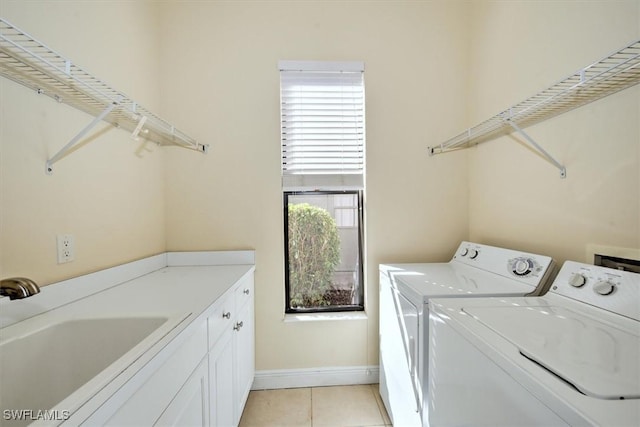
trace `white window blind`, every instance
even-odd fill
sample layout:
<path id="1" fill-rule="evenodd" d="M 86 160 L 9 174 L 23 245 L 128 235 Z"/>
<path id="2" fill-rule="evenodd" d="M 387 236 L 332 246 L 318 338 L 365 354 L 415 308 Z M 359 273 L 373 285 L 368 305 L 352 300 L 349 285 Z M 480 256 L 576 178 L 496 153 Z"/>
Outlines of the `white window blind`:
<path id="1" fill-rule="evenodd" d="M 281 128 L 283 185 L 284 189 L 362 188 L 364 167 L 364 102 L 363 63 L 348 63 L 293 61 L 280 61 L 281 90 Z"/>

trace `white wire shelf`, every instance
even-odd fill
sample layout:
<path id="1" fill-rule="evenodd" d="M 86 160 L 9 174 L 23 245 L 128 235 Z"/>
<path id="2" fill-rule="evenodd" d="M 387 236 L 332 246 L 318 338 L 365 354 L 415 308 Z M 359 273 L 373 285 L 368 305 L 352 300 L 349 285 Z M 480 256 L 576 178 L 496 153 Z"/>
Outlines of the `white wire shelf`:
<path id="1" fill-rule="evenodd" d="M 133 138 L 143 138 L 161 145 L 176 145 L 206 153 L 209 146 L 200 143 L 120 92 L 82 69 L 72 62 L 14 26 L 0 17 L 0 75 L 50 97 L 57 101 L 74 107 L 95 117 L 95 119 L 55 155 L 47 161 L 47 172 L 51 173 L 53 164 L 67 154 L 68 150 L 99 122 L 103 120 L 115 126 L 131 132 Z"/>
<path id="2" fill-rule="evenodd" d="M 447 152 L 472 146 L 509 133 L 515 130 L 521 133 L 528 139 L 522 128 L 535 124 L 607 96 L 640 83 L 640 39 L 626 47 L 584 68 L 533 96 L 472 127 L 437 146 L 427 147 L 430 155 Z M 564 177 L 564 168 L 547 153 L 535 144 L 537 149 L 560 169 Z"/>

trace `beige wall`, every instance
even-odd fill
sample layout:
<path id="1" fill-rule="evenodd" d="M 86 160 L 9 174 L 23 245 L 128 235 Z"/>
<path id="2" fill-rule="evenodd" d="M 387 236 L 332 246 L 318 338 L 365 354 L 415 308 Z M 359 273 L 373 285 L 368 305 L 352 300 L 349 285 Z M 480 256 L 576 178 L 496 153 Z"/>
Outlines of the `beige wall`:
<path id="1" fill-rule="evenodd" d="M 255 248 L 257 252 L 256 291 L 257 369 L 278 369 L 377 364 L 377 264 L 383 262 L 440 261 L 448 259 L 461 238 L 550 254 L 558 259 L 581 259 L 592 245 L 640 249 L 640 88 L 631 89 L 526 130 L 568 167 L 568 178 L 561 181 L 555 168 L 507 136 L 469 150 L 429 158 L 424 150 L 539 90 L 639 36 L 640 12 L 639 1 L 471 2 L 311 2 L 57 2 L 0 0 L 0 14 L 148 107 L 155 109 L 200 141 L 212 144 L 208 156 L 175 148 L 139 147 L 125 132 L 104 127 L 104 134 L 57 164 L 54 176 L 44 175 L 44 162 L 90 121 L 89 117 L 0 78 L 0 276 L 25 275 L 47 283 L 166 250 Z M 283 227 L 280 174 L 278 69 L 279 59 L 364 60 L 367 103 L 367 242 L 367 319 L 348 322 L 284 323 Z M 71 233 L 76 236 L 77 260 L 68 264 L 56 265 L 55 234 Z"/>
<path id="2" fill-rule="evenodd" d="M 211 154 L 199 159 L 174 149 L 167 151 L 167 233 L 169 250 L 256 248 L 256 295 L 257 369 L 286 369 L 331 366 L 377 365 L 378 354 L 377 325 L 378 263 L 447 259 L 459 241 L 467 235 L 466 155 L 461 153 L 432 160 L 425 151 L 430 139 L 443 139 L 461 126 L 466 115 L 464 104 L 467 51 L 466 9 L 459 2 L 274 2 L 197 2 L 165 3 L 163 9 L 163 102 L 168 115 L 182 122 L 199 139 L 213 144 Z M 366 201 L 367 253 L 366 320 L 284 323 L 283 225 L 280 171 L 279 92 L 278 60 L 359 60 L 365 62 L 366 108 Z"/>
<path id="3" fill-rule="evenodd" d="M 42 285 L 160 252 L 165 251 L 164 174 L 163 153 L 154 146 L 142 147 L 130 139 L 127 133 L 105 124 L 96 127 L 99 136 L 56 164 L 54 175 L 46 176 L 44 170 L 45 162 L 91 121 L 92 117 L 3 78 L 0 87 L 0 278 L 22 275 L 32 278 Z M 157 8 L 150 2 L 60 2 L 0 0 L 0 15 L 82 67 L 149 108 L 159 107 L 159 30 Z M 55 234 L 74 234 L 76 244 L 76 260 L 70 263 L 57 265 Z"/>
<path id="4" fill-rule="evenodd" d="M 470 238 L 477 241 L 549 254 L 561 262 L 567 259 L 592 262 L 592 245 L 623 248 L 622 253 L 638 256 L 640 249 L 640 87 L 635 87 L 526 129 L 528 134 L 567 167 L 567 178 L 562 180 L 554 166 L 526 148 L 522 138 L 509 136 L 477 146 L 469 151 L 469 196 Z M 640 38 L 640 1 L 485 2 L 474 4 L 471 38 L 470 125 L 493 115 L 635 40 Z"/>

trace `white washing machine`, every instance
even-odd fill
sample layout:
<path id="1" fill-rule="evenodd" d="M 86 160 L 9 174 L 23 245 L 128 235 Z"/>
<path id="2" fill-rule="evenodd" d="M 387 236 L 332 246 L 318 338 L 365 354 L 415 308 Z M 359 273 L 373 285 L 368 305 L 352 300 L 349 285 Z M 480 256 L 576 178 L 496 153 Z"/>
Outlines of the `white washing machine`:
<path id="1" fill-rule="evenodd" d="M 567 261 L 546 295 L 534 298 L 515 298 L 432 300 L 430 324 L 431 338 L 437 344 L 430 347 L 429 421 L 431 426 L 600 426 L 615 427 L 640 425 L 640 274 Z"/>
<path id="2" fill-rule="evenodd" d="M 553 260 L 549 257 L 462 241 L 451 261 L 444 263 L 398 264 L 380 264 L 380 393 L 394 426 L 403 427 L 427 425 L 427 387 L 428 369 L 427 357 L 430 340 L 428 327 L 429 305 L 430 298 L 443 298 L 538 295 L 545 292 L 549 285 L 554 265 Z"/>

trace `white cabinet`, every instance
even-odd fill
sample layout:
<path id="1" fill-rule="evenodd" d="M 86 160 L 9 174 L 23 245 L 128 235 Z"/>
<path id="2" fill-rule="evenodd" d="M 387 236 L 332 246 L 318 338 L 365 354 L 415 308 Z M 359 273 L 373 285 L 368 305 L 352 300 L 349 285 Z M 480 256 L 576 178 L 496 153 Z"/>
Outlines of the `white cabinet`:
<path id="1" fill-rule="evenodd" d="M 236 303 L 238 314 L 234 329 L 233 347 L 234 351 L 234 386 L 235 418 L 236 424 L 238 424 L 251 387 L 253 382 L 255 370 L 255 353 L 254 346 L 255 336 L 254 317 L 253 276 L 242 282 L 236 291 Z"/>
<path id="2" fill-rule="evenodd" d="M 233 331 L 230 327 L 220 338 L 213 349 L 209 354 L 209 367 L 210 405 L 209 409 L 210 413 L 209 418 L 211 426 L 226 427 L 234 426 L 236 423 L 234 398 L 234 379 L 233 370 L 234 366 L 233 337 Z"/>
<path id="3" fill-rule="evenodd" d="M 181 413 L 181 409 L 176 407 L 175 400 L 178 396 L 179 392 L 204 359 L 207 352 L 206 337 L 207 328 L 205 322 L 201 321 L 195 328 L 188 328 L 193 332 L 174 354 L 170 356 L 166 362 L 128 398 L 105 422 L 98 419 L 89 420 L 88 425 L 129 426 L 152 425 L 158 422 L 164 411 L 173 405 L 172 411 Z M 112 399 L 117 401 L 122 398 L 116 393 Z"/>
<path id="4" fill-rule="evenodd" d="M 158 420 L 154 425 L 159 426 L 192 427 L 207 427 L 209 424 L 209 394 L 208 379 L 209 377 L 207 360 L 205 357 L 166 409 Z"/>
<path id="5" fill-rule="evenodd" d="M 209 354 L 210 411 L 209 416 L 211 426 L 220 427 L 238 426 L 254 377 L 255 368 L 254 343 L 255 338 L 254 315 L 254 291 L 253 274 L 250 274 L 238 283 L 223 299 L 224 310 L 214 310 L 208 320 L 209 330 L 210 342 L 211 348 Z"/>
<path id="6" fill-rule="evenodd" d="M 86 426 L 199 426 L 234 427 L 238 425 L 254 378 L 254 292 L 253 273 L 249 273 L 231 287 L 178 335 L 174 338 L 171 344 L 161 352 L 108 399 L 90 416 L 81 423 Z"/>

